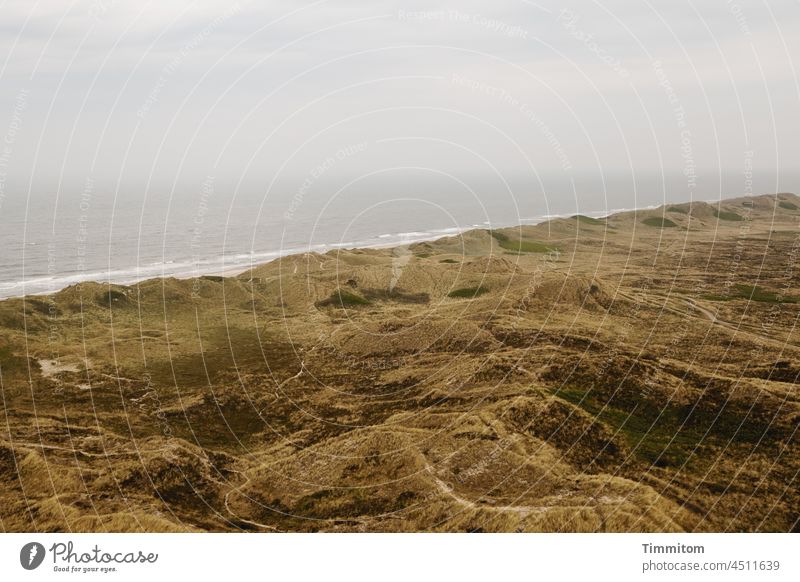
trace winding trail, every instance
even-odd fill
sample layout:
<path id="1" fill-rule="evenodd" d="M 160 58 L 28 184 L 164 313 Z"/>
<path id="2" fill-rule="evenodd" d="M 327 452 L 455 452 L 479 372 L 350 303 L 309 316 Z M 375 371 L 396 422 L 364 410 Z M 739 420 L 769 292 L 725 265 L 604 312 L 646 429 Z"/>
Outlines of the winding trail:
<path id="1" fill-rule="evenodd" d="M 427 464 L 426 470 L 430 475 L 440 492 L 449 497 L 462 507 L 469 509 L 480 509 L 497 512 L 503 512 L 516 513 L 523 519 L 532 513 L 544 513 L 552 507 L 544 506 L 496 506 L 479 504 L 460 496 L 454 491 L 452 487 L 443 481 L 436 475 L 432 466 Z"/>
<path id="2" fill-rule="evenodd" d="M 232 516 L 235 521 L 248 524 L 258 528 L 265 529 L 276 532 L 281 531 L 273 526 L 254 521 L 241 517 L 231 509 L 229 504 L 231 495 L 236 494 L 242 494 L 241 490 L 251 482 L 251 478 L 244 473 L 237 471 L 239 473 L 245 476 L 245 481 L 241 484 L 233 488 L 225 494 L 224 501 L 225 510 Z"/>
<path id="3" fill-rule="evenodd" d="M 788 346 L 800 349 L 800 344 L 787 341 L 780 341 L 760 333 L 756 327 L 743 323 L 735 323 L 721 319 L 713 312 L 697 303 L 694 299 L 673 295 L 668 298 L 681 302 L 690 308 L 688 312 L 648 296 L 638 298 L 618 291 L 617 295 L 631 301 L 642 303 L 657 309 L 667 311 L 684 317 L 691 316 L 693 312 L 699 314 L 713 325 L 723 328 L 736 334 L 754 337 L 772 346 L 784 349 Z"/>

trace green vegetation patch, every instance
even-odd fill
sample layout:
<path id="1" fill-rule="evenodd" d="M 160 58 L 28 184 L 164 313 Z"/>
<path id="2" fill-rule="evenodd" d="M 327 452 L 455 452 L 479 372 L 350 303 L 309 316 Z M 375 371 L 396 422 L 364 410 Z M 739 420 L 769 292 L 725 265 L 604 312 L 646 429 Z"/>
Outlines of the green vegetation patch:
<path id="1" fill-rule="evenodd" d="M 460 261 L 453 259 L 451 259 L 447 258 L 449 259 L 444 259 L 440 261 L 440 263 L 451 264 L 458 264 L 461 262 Z"/>
<path id="2" fill-rule="evenodd" d="M 285 367 L 290 370 L 295 364 L 291 345 L 273 340 L 255 327 L 204 326 L 202 330 L 203 352 L 174 355 L 170 357 L 166 351 L 160 349 L 155 353 L 153 362 L 148 361 L 147 371 L 155 387 L 174 387 L 177 378 L 181 387 L 208 386 L 209 380 L 214 381 L 238 368 L 256 368 L 263 366 L 265 356 L 269 359 L 271 368 L 281 370 Z M 133 368 L 125 370 L 127 375 L 139 376 L 146 372 L 136 368 L 140 362 L 131 362 Z"/>
<path id="3" fill-rule="evenodd" d="M 383 497 L 372 495 L 363 488 L 354 488 L 350 489 L 330 489 L 318 491 L 300 498 L 290 513 L 308 518 L 330 520 L 334 519 L 361 518 L 365 516 L 378 516 L 399 511 L 418 500 L 418 495 L 410 491 L 405 491 L 393 497 Z M 357 471 L 362 468 L 354 463 L 351 470 Z"/>
<path id="4" fill-rule="evenodd" d="M 9 377 L 23 374 L 27 375 L 28 371 L 28 359 L 24 357 L 15 354 L 9 345 L 4 345 L 0 344 L 0 369 L 7 380 Z"/>
<path id="5" fill-rule="evenodd" d="M 325 300 L 318 302 L 318 306 L 327 306 L 340 307 L 342 308 L 363 306 L 371 304 L 369 300 L 354 293 L 341 289 L 337 289 Z"/>
<path id="6" fill-rule="evenodd" d="M 690 213 L 687 209 L 680 207 L 675 206 L 671 206 L 667 208 L 667 212 L 671 212 L 683 214 L 687 215 Z"/>
<path id="7" fill-rule="evenodd" d="M 605 226 L 605 220 L 597 219 L 583 215 L 575 215 L 571 218 L 580 223 L 586 224 L 588 225 Z"/>
<path id="8" fill-rule="evenodd" d="M 497 231 L 489 231 L 493 238 L 498 241 L 499 246 L 504 249 L 517 253 L 548 253 L 554 251 L 559 250 L 558 246 L 545 244 L 537 241 L 532 241 L 520 239 L 513 239 L 507 235 Z"/>
<path id="9" fill-rule="evenodd" d="M 736 298 L 731 296 L 726 295 L 710 294 L 705 294 L 700 297 L 705 300 L 714 301 L 728 301 Z"/>
<path id="10" fill-rule="evenodd" d="M 733 212 L 727 211 L 714 210 L 714 215 L 718 218 L 722 220 L 731 221 L 743 221 L 744 219 L 742 216 Z"/>
<path id="11" fill-rule="evenodd" d="M 800 302 L 800 298 L 792 296 L 781 296 L 777 293 L 766 289 L 760 286 L 737 284 L 730 291 L 729 295 L 721 295 L 711 294 L 702 296 L 703 299 L 714 301 L 728 301 L 738 299 L 742 299 L 752 301 L 770 303 L 796 303 Z"/>
<path id="12" fill-rule="evenodd" d="M 799 299 L 789 296 L 780 296 L 776 293 L 765 289 L 759 286 L 747 285 L 740 284 L 735 286 L 736 291 L 739 297 L 753 301 L 773 303 L 785 302 L 786 303 L 796 303 Z"/>
<path id="13" fill-rule="evenodd" d="M 790 202 L 786 201 L 783 201 L 779 202 L 779 207 L 788 210 L 798 210 L 798 206 Z"/>
<path id="14" fill-rule="evenodd" d="M 686 463 L 703 462 L 703 452 L 693 455 L 697 448 L 707 444 L 716 447 L 733 443 L 761 443 L 767 435 L 776 439 L 786 431 L 773 422 L 773 415 L 762 405 L 753 406 L 752 402 L 736 402 L 730 399 L 730 393 L 709 391 L 697 397 L 696 401 L 683 404 L 663 404 L 644 398 L 639 399 L 635 402 L 615 400 L 598 392 L 571 386 L 553 391 L 555 395 L 582 409 L 622 436 L 637 458 L 651 465 L 662 467 L 679 467 Z"/>
<path id="15" fill-rule="evenodd" d="M 96 303 L 103 307 L 110 308 L 113 306 L 119 306 L 127 304 L 129 298 L 122 292 L 113 289 L 105 293 L 99 294 L 96 298 Z"/>
<path id="16" fill-rule="evenodd" d="M 208 275 L 204 276 L 203 275 L 200 279 L 213 282 L 220 283 L 224 281 L 224 277 L 220 276 Z"/>
<path id="17" fill-rule="evenodd" d="M 453 298 L 472 298 L 477 297 L 484 294 L 490 290 L 488 288 L 481 286 L 477 287 L 462 288 L 452 291 L 448 293 L 448 297 Z"/>
<path id="18" fill-rule="evenodd" d="M 634 406 L 625 406 L 603 402 L 603 397 L 596 397 L 578 388 L 565 388 L 557 391 L 557 396 L 586 411 L 597 420 L 621 435 L 636 457 L 648 464 L 663 467 L 669 466 L 678 467 L 685 463 L 702 438 L 702 434 L 687 427 L 679 429 L 687 413 L 676 407 L 668 407 L 661 409 L 644 401 Z"/>
<path id="19" fill-rule="evenodd" d="M 392 290 L 382 289 L 363 289 L 362 292 L 365 299 L 368 303 L 374 300 L 381 301 L 390 301 L 403 303 L 420 304 L 425 304 L 430 302 L 430 296 L 425 292 L 418 293 L 406 292 L 396 287 Z"/>
<path id="20" fill-rule="evenodd" d="M 650 217 L 643 220 L 643 224 L 654 227 L 664 228 L 669 227 L 675 227 L 679 226 L 676 223 L 669 219 L 661 217 Z"/>

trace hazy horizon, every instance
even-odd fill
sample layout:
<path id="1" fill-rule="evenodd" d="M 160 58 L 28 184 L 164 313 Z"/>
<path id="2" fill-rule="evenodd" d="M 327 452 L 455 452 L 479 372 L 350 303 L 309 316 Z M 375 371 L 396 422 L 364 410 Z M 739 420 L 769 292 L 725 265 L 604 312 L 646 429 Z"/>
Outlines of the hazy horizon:
<path id="1" fill-rule="evenodd" d="M 365 5 L 345 0 L 307 2 L 178 2 L 154 7 L 114 1 L 89 0 L 58 8 L 15 1 L 6 4 L 0 32 L 0 140 L 1 287 L 55 290 L 65 281 L 92 279 L 130 280 L 130 273 L 154 275 L 216 271 L 228 264 L 317 245 L 397 242 L 477 226 L 505 226 L 538 221 L 550 215 L 595 214 L 694 200 L 715 200 L 766 193 L 800 192 L 800 175 L 788 157 L 800 149 L 799 87 L 792 57 L 800 43 L 791 33 L 800 22 L 800 12 L 787 0 L 760 7 L 753 3 L 643 5 L 582 3 L 568 7 L 551 1 L 396 3 L 383 0 Z"/>
<path id="2" fill-rule="evenodd" d="M 263 7 L 249 2 L 180 2 L 154 7 L 95 1 L 73 3 L 68 10 L 14 1 L 5 4 L 0 36 L 0 130 L 7 138 L 0 166 L 3 198 L 22 197 L 56 185 L 75 191 L 88 180 L 119 185 L 152 184 L 200 185 L 207 178 L 268 184 L 276 178 L 296 186 L 331 158 L 327 174 L 359 176 L 392 168 L 424 168 L 456 175 L 576 175 L 659 173 L 687 176 L 784 175 L 791 152 L 800 151 L 800 119 L 796 114 L 800 92 L 792 55 L 800 53 L 796 34 L 800 14 L 794 2 L 644 5 L 617 2 L 563 8 L 559 3 L 517 1 L 488 5 L 478 2 L 404 3 L 312 2 L 300 6 L 282 0 Z"/>

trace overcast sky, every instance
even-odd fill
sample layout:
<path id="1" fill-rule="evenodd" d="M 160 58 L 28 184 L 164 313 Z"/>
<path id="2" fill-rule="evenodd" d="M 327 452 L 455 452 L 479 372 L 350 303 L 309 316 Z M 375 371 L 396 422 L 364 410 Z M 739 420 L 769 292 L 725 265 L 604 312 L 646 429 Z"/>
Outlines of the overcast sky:
<path id="1" fill-rule="evenodd" d="M 359 175 L 392 167 L 424 167 L 455 174 L 502 173 L 515 175 L 661 171 L 691 179 L 692 173 L 794 172 L 800 147 L 800 94 L 796 67 L 800 62 L 800 4 L 796 0 L 540 2 L 510 1 L 394 2 L 385 0 L 140 2 L 105 0 L 44 2 L 13 0 L 0 3 L 0 134 L 6 134 L 0 152 L 0 183 L 7 198 L 15 187 L 36 189 L 55 182 L 79 184 L 89 179 L 135 184 L 166 181 L 200 185 L 207 178 L 264 181 L 280 175 L 298 178 L 325 171 Z"/>

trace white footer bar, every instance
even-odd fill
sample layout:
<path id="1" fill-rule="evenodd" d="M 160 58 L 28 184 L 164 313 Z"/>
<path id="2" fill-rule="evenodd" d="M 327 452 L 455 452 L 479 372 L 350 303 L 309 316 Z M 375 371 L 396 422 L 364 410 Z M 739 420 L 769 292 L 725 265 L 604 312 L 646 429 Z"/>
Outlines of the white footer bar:
<path id="1" fill-rule="evenodd" d="M 571 580 L 721 580 L 800 581 L 800 536 L 787 534 L 364 534 L 0 534 L 0 580 L 186 580 L 185 576 L 195 576 L 200 580 L 224 579 L 241 580 L 236 576 L 260 575 L 259 580 L 326 580 L 347 582 L 409 580 L 555 580 L 565 576 Z"/>

